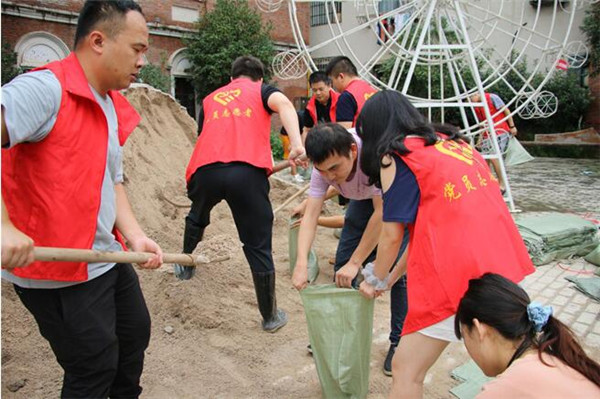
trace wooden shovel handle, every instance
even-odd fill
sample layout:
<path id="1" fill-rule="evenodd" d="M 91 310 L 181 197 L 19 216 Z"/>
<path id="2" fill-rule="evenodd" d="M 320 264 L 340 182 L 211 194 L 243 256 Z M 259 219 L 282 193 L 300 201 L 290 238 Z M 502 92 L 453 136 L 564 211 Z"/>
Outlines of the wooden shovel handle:
<path id="1" fill-rule="evenodd" d="M 91 250 L 47 247 L 34 247 L 34 256 L 36 261 L 80 262 L 84 262 L 88 263 L 99 262 L 130 263 L 146 263 L 154 254 L 152 253 L 115 251 L 115 252 Z M 213 262 L 219 262 L 229 259 L 228 255 L 223 256 L 209 260 L 206 256 L 200 255 L 196 257 L 189 254 L 181 254 L 165 253 L 163 256 L 163 263 L 177 263 L 183 266 L 196 266 Z"/>
<path id="2" fill-rule="evenodd" d="M 294 194 L 287 199 L 286 201 L 276 208 L 274 209 L 273 213 L 274 215 L 290 203 L 295 199 L 301 195 L 307 190 L 309 189 L 311 183 L 307 183 L 305 186 L 300 189 Z"/>

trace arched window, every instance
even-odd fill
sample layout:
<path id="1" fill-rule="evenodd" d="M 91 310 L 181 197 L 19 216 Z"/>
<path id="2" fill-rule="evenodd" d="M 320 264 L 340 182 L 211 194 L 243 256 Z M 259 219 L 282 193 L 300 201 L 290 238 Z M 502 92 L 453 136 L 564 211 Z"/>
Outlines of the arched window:
<path id="1" fill-rule="evenodd" d="M 182 48 L 175 51 L 169 58 L 169 67 L 171 79 L 171 93 L 178 102 L 187 109 L 188 113 L 194 118 L 196 118 L 197 109 L 196 108 L 196 98 L 195 91 L 189 71 L 191 64 L 186 55 L 186 48 Z"/>
<path id="2" fill-rule="evenodd" d="M 27 70 L 44 65 L 50 62 L 59 60 L 65 58 L 70 52 L 68 46 L 59 38 L 47 32 L 39 31 L 32 32 L 22 36 L 17 43 L 14 50 L 17 54 L 17 63 L 22 69 Z"/>

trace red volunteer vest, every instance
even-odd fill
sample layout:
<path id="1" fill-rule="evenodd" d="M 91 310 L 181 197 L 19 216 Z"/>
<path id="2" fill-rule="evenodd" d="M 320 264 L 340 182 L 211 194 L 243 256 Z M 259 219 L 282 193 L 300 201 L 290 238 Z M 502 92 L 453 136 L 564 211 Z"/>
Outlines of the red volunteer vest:
<path id="1" fill-rule="evenodd" d="M 357 103 L 357 110 L 354 117 L 353 124 L 353 128 L 356 124 L 356 121 L 365 103 L 371 96 L 377 92 L 377 90 L 367 82 L 361 79 L 357 79 L 350 82 L 350 84 L 346 87 L 345 91 L 349 92 L 353 96 Z"/>
<path id="2" fill-rule="evenodd" d="M 498 136 L 502 134 L 509 133 L 510 128 L 506 120 L 501 122 L 500 121 L 505 117 L 504 113 L 499 113 L 493 102 L 489 93 L 485 93 L 485 99 L 487 103 L 494 122 L 494 126 L 496 130 L 496 133 Z M 486 119 L 484 107 L 480 106 L 481 107 L 475 107 L 476 114 L 479 121 L 486 121 Z M 484 132 L 484 136 L 487 137 L 487 132 Z"/>
<path id="3" fill-rule="evenodd" d="M 413 152 L 401 157 L 415 175 L 421 194 L 417 217 L 414 224 L 410 224 L 410 242 L 407 268 L 409 309 L 403 328 L 403 335 L 412 333 L 439 322 L 455 314 L 460 300 L 468 288 L 468 281 L 487 272 L 499 273 L 517 283 L 535 270 L 522 239 L 501 196 L 499 187 L 482 157 L 467 144 L 442 139 L 436 145 L 426 146 L 421 138 L 407 137 L 404 144 Z"/>
<path id="4" fill-rule="evenodd" d="M 335 123 L 336 119 L 336 108 L 337 102 L 339 95 L 338 93 L 331 89 L 330 92 L 330 97 L 331 101 L 329 111 L 330 121 Z M 306 108 L 310 115 L 313 120 L 315 126 L 319 123 L 316 106 L 316 99 L 313 95 L 307 104 Z"/>
<path id="5" fill-rule="evenodd" d="M 101 189 L 107 159 L 108 129 L 106 118 L 91 91 L 81 66 L 74 53 L 63 59 L 37 69 L 50 69 L 60 82 L 62 89 L 60 110 L 53 128 L 43 141 L 35 143 L 20 143 L 9 149 L 2 149 L 2 193 L 8 212 L 15 227 L 33 239 L 36 246 L 44 246 L 87 249 L 92 248 L 96 230 L 101 196 Z M 26 267 L 14 269 L 13 273 L 19 277 L 60 281 L 87 281 L 87 263 L 65 262 L 35 262 Z M 141 118 L 135 110 L 118 91 L 109 91 L 117 113 L 119 142 L 122 146 Z"/>
<path id="6" fill-rule="evenodd" d="M 199 167 L 218 162 L 244 162 L 266 170 L 268 174 L 272 173 L 272 159 L 270 141 L 271 116 L 263 106 L 261 94 L 262 82 L 255 82 L 246 78 L 239 78 L 213 92 L 203 100 L 204 118 L 202 131 L 197 142 L 186 171 L 187 182 Z"/>

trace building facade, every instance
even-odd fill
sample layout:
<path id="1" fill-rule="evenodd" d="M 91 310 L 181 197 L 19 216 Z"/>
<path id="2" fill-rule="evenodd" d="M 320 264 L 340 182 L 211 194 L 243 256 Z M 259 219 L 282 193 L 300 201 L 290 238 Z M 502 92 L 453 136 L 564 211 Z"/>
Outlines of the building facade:
<path id="1" fill-rule="evenodd" d="M 17 54 L 17 65 L 26 70 L 66 57 L 72 51 L 78 15 L 85 0 L 21 0 L 19 1 L 2 1 L 1 32 L 3 44 L 8 44 Z M 193 116 L 196 112 L 197 103 L 202 99 L 196 99 L 190 77 L 187 71 L 190 65 L 185 53 L 185 46 L 182 40 L 183 36 L 193 31 L 194 22 L 215 5 L 215 0 L 138 0 L 147 20 L 150 33 L 150 48 L 146 54 L 147 62 L 160 66 L 171 78 L 170 92 L 188 111 Z M 295 48 L 295 43 L 289 22 L 287 10 L 284 6 L 281 10 L 268 14 L 262 14 L 264 22 L 270 21 L 273 25 L 272 38 L 278 51 Z M 306 78 L 289 81 L 276 81 L 277 85 L 292 101 L 307 96 L 307 83 Z M 300 6 L 299 15 L 304 40 L 309 41 L 308 12 L 308 5 Z"/>

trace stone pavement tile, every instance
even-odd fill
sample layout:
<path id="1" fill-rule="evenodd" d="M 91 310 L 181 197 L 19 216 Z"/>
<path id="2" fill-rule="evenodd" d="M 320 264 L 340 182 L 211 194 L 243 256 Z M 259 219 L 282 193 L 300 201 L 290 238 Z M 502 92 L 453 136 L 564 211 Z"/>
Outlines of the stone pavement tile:
<path id="1" fill-rule="evenodd" d="M 564 313 L 557 314 L 557 318 L 563 323 L 568 326 L 572 325 L 576 318 L 576 316 L 572 314 L 566 313 L 562 312 Z"/>
<path id="2" fill-rule="evenodd" d="M 531 293 L 533 292 L 537 292 L 542 291 L 545 287 L 545 285 L 536 281 L 530 284 L 528 284 L 524 286 L 525 290 L 526 290 Z"/>
<path id="3" fill-rule="evenodd" d="M 577 336 L 582 337 L 580 338 L 587 342 L 587 340 L 585 336 L 586 331 L 588 330 L 590 326 L 586 324 L 575 322 L 577 323 L 574 323 L 570 326 Z"/>
<path id="4" fill-rule="evenodd" d="M 587 303 L 588 301 L 588 296 L 587 298 L 584 294 L 577 292 L 577 296 L 576 294 L 572 299 L 572 302 L 578 304 L 582 305 Z"/>
<path id="5" fill-rule="evenodd" d="M 597 319 L 598 315 L 587 312 L 583 313 L 577 317 L 577 321 L 586 324 L 592 325 Z"/>
<path id="6" fill-rule="evenodd" d="M 546 287 L 553 283 L 555 280 L 556 279 L 552 276 L 544 275 L 537 279 L 537 282 L 543 284 L 545 288 Z"/>
<path id="7" fill-rule="evenodd" d="M 584 339 L 586 345 L 592 347 L 596 348 L 600 348 L 600 334 L 593 333 L 589 333 Z"/>
<path id="8" fill-rule="evenodd" d="M 553 298 L 552 298 L 550 303 L 553 305 L 557 305 L 562 306 L 567 304 L 568 302 L 569 304 L 570 299 L 569 297 L 562 295 L 560 295 Z"/>
<path id="9" fill-rule="evenodd" d="M 570 303 L 568 304 L 562 308 L 561 315 L 566 314 L 564 313 L 575 314 L 581 312 L 582 308 L 583 307 L 578 304 L 574 303 Z"/>
<path id="10" fill-rule="evenodd" d="M 590 301 L 586 308 L 586 311 L 596 314 L 600 314 L 600 303 L 597 303 Z"/>

